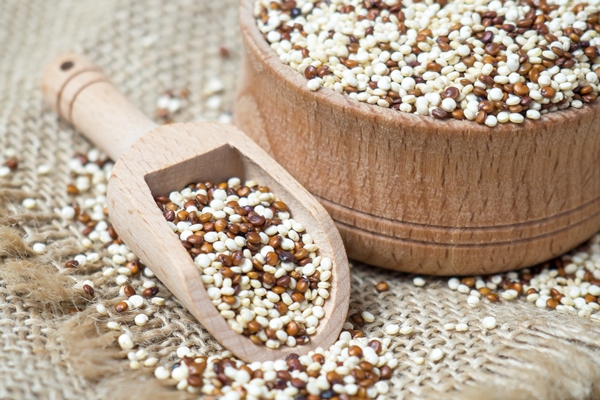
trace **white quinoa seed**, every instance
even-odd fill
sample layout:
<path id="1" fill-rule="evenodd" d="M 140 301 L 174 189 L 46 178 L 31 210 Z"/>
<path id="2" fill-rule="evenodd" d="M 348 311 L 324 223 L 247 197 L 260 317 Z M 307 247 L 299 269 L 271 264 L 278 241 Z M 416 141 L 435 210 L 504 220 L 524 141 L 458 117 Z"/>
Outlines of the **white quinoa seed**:
<path id="1" fill-rule="evenodd" d="M 0 166 L 0 177 L 5 177 L 9 175 L 12 172 L 11 169 L 6 166 Z"/>
<path id="2" fill-rule="evenodd" d="M 436 348 L 432 350 L 430 354 L 430 359 L 435 362 L 440 361 L 444 356 L 444 354 L 442 350 L 438 348 Z"/>
<path id="3" fill-rule="evenodd" d="M 40 175 L 44 175 L 48 174 L 51 170 L 50 166 L 49 166 L 45 164 L 41 164 L 43 165 L 39 165 L 37 169 L 37 173 Z"/>
<path id="4" fill-rule="evenodd" d="M 155 369 L 154 374 L 157 379 L 162 380 L 168 379 L 170 376 L 171 375 L 168 369 L 163 366 L 160 366 Z"/>
<path id="5" fill-rule="evenodd" d="M 35 243 L 32 247 L 32 249 L 35 253 L 40 254 L 42 254 L 46 252 L 46 245 L 42 243 Z"/>
<path id="6" fill-rule="evenodd" d="M 490 330 L 495 328 L 496 326 L 496 319 L 493 317 L 489 316 L 484 318 L 483 317 L 482 324 L 485 329 L 486 329 Z"/>
<path id="7" fill-rule="evenodd" d="M 415 329 L 411 326 L 403 326 L 400 330 L 400 332 L 401 334 L 406 336 L 412 334 L 414 330 Z"/>
<path id="8" fill-rule="evenodd" d="M 129 365 L 131 369 L 137 369 L 141 368 L 142 364 L 138 361 L 130 361 Z"/>
<path id="9" fill-rule="evenodd" d="M 468 294 L 470 291 L 469 287 L 464 284 L 459 284 L 457 288 L 457 291 L 464 294 Z"/>
<path id="10" fill-rule="evenodd" d="M 159 361 L 158 358 L 154 357 L 150 357 L 144 361 L 144 366 L 147 367 L 154 367 L 158 362 Z M 158 377 L 158 376 L 156 377 L 160 379 L 162 379 Z"/>
<path id="11" fill-rule="evenodd" d="M 182 358 L 189 355 L 191 352 L 190 348 L 186 346 L 180 346 L 177 350 L 177 356 L 178 358 Z"/>
<path id="12" fill-rule="evenodd" d="M 145 326 L 148 321 L 148 316 L 144 314 L 138 314 L 134 319 L 135 324 L 139 326 Z"/>
<path id="13" fill-rule="evenodd" d="M 413 282 L 414 286 L 421 287 L 425 286 L 426 282 L 422 277 L 421 277 L 418 276 L 413 278 Z"/>
<path id="14" fill-rule="evenodd" d="M 390 324 L 392 325 L 388 325 L 383 329 L 385 329 L 385 333 L 389 335 L 395 335 L 399 333 L 400 331 L 400 326 L 396 324 Z"/>
<path id="15" fill-rule="evenodd" d="M 37 203 L 35 199 L 31 198 L 27 198 L 23 200 L 22 204 L 24 207 L 28 209 L 32 209 L 36 207 Z"/>
<path id="16" fill-rule="evenodd" d="M 122 286 L 125 285 L 129 282 L 129 278 L 127 276 L 123 275 L 119 275 L 115 278 L 115 282 L 118 286 Z"/>
<path id="17" fill-rule="evenodd" d="M 134 296 L 129 297 L 129 300 L 133 306 L 133 308 L 140 308 L 144 304 L 144 300 L 142 296 L 136 295 L 132 295 Z"/>
<path id="18" fill-rule="evenodd" d="M 467 304 L 471 307 L 477 307 L 480 301 L 478 296 L 469 295 L 467 299 Z"/>
<path id="19" fill-rule="evenodd" d="M 455 324 L 451 323 L 445 323 L 443 327 L 444 330 L 449 331 L 455 330 L 456 326 Z"/>
<path id="20" fill-rule="evenodd" d="M 135 354 L 136 359 L 141 361 L 142 360 L 147 359 L 145 358 L 149 355 L 148 354 L 147 350 L 142 348 L 143 349 L 138 350 Z"/>
<path id="21" fill-rule="evenodd" d="M 97 304 L 96 307 L 97 312 L 103 315 L 108 315 L 108 311 L 106 307 L 102 304 Z"/>
<path id="22" fill-rule="evenodd" d="M 456 278 L 451 278 L 450 280 L 449 278 L 448 284 L 449 288 L 453 290 L 457 290 L 459 285 L 460 285 L 460 280 Z"/>
<path id="23" fill-rule="evenodd" d="M 161 297 L 154 297 L 151 299 L 151 303 L 158 306 L 161 306 L 165 304 L 165 299 Z"/>
<path id="24" fill-rule="evenodd" d="M 119 346 L 124 350 L 129 350 L 133 348 L 134 344 L 132 340 L 130 335 L 126 333 L 125 333 L 121 335 L 120 335 L 118 339 Z"/>
<path id="25" fill-rule="evenodd" d="M 506 299 L 507 300 L 511 300 L 515 299 L 518 295 L 518 292 L 514 290 L 510 289 L 505 291 L 502 293 L 502 298 Z"/>
<path id="26" fill-rule="evenodd" d="M 206 96 L 210 96 L 223 91 L 224 89 L 224 84 L 222 80 L 216 77 L 212 77 L 214 78 L 209 79 L 205 86 L 203 93 Z"/>
<path id="27" fill-rule="evenodd" d="M 374 322 L 375 318 L 374 315 L 367 311 L 363 311 L 361 314 L 361 315 L 365 321 L 365 322 L 370 323 Z"/>
<path id="28" fill-rule="evenodd" d="M 121 326 L 117 322 L 111 321 L 110 320 L 107 324 L 107 328 L 111 330 L 121 330 Z"/>

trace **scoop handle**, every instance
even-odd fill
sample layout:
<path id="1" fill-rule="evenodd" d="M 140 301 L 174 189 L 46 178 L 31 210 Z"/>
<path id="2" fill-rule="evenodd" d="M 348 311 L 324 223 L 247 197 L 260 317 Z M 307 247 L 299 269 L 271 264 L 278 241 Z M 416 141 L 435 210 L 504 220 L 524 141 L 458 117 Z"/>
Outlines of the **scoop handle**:
<path id="1" fill-rule="evenodd" d="M 124 96 L 117 89 L 96 65 L 80 54 L 69 53 L 60 56 L 51 62 L 44 70 L 41 86 L 45 102 L 115 161 L 139 138 L 147 132 L 158 126 L 139 110 Z"/>

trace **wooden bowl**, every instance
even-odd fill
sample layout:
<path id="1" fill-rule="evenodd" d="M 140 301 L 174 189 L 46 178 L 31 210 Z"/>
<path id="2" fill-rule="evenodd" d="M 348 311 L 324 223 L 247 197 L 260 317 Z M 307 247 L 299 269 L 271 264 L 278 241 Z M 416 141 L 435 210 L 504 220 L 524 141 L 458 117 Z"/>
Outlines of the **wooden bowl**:
<path id="1" fill-rule="evenodd" d="M 468 121 L 441 121 L 365 104 L 323 87 L 315 93 L 307 89 L 304 76 L 282 63 L 258 30 L 252 12 L 253 0 L 241 0 L 241 30 L 245 45 L 245 59 L 234 111 L 234 122 L 268 152 L 323 204 L 338 226 L 350 258 L 381 267 L 409 272 L 440 275 L 463 274 L 487 274 L 534 265 L 559 255 L 582 243 L 600 229 L 600 104 L 546 114 L 539 120 L 490 128 Z"/>

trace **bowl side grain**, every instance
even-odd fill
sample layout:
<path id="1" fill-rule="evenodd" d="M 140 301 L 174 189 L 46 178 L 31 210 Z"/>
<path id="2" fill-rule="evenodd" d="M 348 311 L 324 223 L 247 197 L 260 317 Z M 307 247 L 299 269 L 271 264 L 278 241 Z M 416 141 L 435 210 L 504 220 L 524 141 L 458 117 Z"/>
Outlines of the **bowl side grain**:
<path id="1" fill-rule="evenodd" d="M 546 114 L 539 121 L 527 121 L 521 125 L 507 124 L 490 128 L 467 121 L 441 121 L 364 104 L 327 89 L 312 92 L 307 89 L 305 78 L 280 61 L 258 30 L 252 12 L 252 0 L 242 0 L 240 21 L 246 50 L 243 72 L 235 105 L 234 122 L 268 152 L 321 201 L 336 222 L 345 242 L 349 257 L 378 266 L 405 271 L 443 275 L 492 273 L 531 265 L 547 260 L 580 244 L 600 228 L 600 104 Z"/>

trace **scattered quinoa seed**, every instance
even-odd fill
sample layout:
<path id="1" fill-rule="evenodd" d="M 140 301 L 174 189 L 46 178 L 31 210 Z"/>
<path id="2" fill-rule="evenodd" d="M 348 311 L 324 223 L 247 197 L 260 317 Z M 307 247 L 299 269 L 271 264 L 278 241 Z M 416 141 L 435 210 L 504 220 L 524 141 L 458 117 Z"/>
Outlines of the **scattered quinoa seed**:
<path id="1" fill-rule="evenodd" d="M 403 335 L 409 335 L 413 333 L 414 329 L 412 326 L 404 326 L 400 329 L 400 333 Z"/>
<path id="2" fill-rule="evenodd" d="M 46 252 L 46 245 L 42 243 L 35 243 L 32 247 L 33 251 L 38 254 L 42 254 Z"/>
<path id="3" fill-rule="evenodd" d="M 431 360 L 435 362 L 440 361 L 444 356 L 444 354 L 441 349 L 437 348 L 436 348 L 431 351 L 430 356 Z"/>
<path id="4" fill-rule="evenodd" d="M 526 301 L 541 309 L 552 310 L 594 320 L 600 322 L 600 245 L 600 234 L 596 234 L 589 242 L 570 253 L 545 263 L 518 271 L 486 276 L 463 277 L 461 281 L 457 278 L 449 278 L 448 283 L 449 288 L 468 295 L 467 302 L 472 308 L 484 300 L 494 303 L 502 301 Z"/>
<path id="5" fill-rule="evenodd" d="M 392 325 L 387 325 L 385 328 L 385 333 L 389 335 L 395 335 L 399 333 L 400 331 L 400 326 L 396 324 L 390 324 Z"/>
<path id="6" fill-rule="evenodd" d="M 490 330 L 495 328 L 496 326 L 496 319 L 493 317 L 490 316 L 483 318 L 482 323 L 485 329 L 486 329 Z"/>
<path id="7" fill-rule="evenodd" d="M 108 311 L 106 307 L 102 304 L 97 304 L 96 307 L 97 312 L 103 315 L 108 315 Z"/>
<path id="8" fill-rule="evenodd" d="M 139 326 L 144 326 L 148 321 L 148 316 L 144 314 L 138 314 L 134 319 L 135 324 Z"/>
<path id="9" fill-rule="evenodd" d="M 94 290 L 92 286 L 87 284 L 84 284 L 82 288 L 83 290 L 88 296 L 93 297 L 94 295 Z"/>
<path id="10" fill-rule="evenodd" d="M 165 304 L 165 299 L 160 297 L 153 297 L 151 300 L 152 305 L 161 306 Z"/>
<path id="11" fill-rule="evenodd" d="M 40 165 L 39 165 L 37 169 L 37 173 L 40 175 L 44 175 L 48 174 L 51 170 L 51 169 L 48 165 L 44 164 Z"/>
<path id="12" fill-rule="evenodd" d="M 447 323 L 442 327 L 447 331 L 451 331 L 455 330 L 456 326 L 455 324 L 451 323 Z"/>
<path id="13" fill-rule="evenodd" d="M 68 185 L 67 186 L 67 194 L 71 195 L 75 195 L 79 194 L 79 190 L 76 185 L 70 184 Z"/>
<path id="14" fill-rule="evenodd" d="M 154 374 L 157 379 L 164 380 L 169 378 L 170 376 L 170 372 L 165 367 L 161 366 L 160 366 L 156 368 Z"/>
<path id="15" fill-rule="evenodd" d="M 426 282 L 422 277 L 418 276 L 413 278 L 413 282 L 414 286 L 421 287 L 425 286 Z"/>
<path id="16" fill-rule="evenodd" d="M 120 346 L 123 350 L 131 350 L 134 346 L 134 344 L 129 334 L 125 333 L 121 335 L 120 335 L 118 339 L 118 342 Z"/>
<path id="17" fill-rule="evenodd" d="M 112 321 L 109 321 L 107 324 L 107 328 L 111 330 L 115 330 L 117 331 L 121 330 L 121 326 L 116 322 Z"/>
<path id="18" fill-rule="evenodd" d="M 323 399 L 346 396 L 354 398 L 369 398 L 384 397 L 390 390 L 388 380 L 393 376 L 393 371 L 398 365 L 398 361 L 387 347 L 390 341 L 370 340 L 363 337 L 353 338 L 349 331 L 341 332 L 339 339 L 330 349 L 326 350 L 320 348 L 303 356 L 292 353 L 283 359 L 263 363 L 257 362 L 247 364 L 235 359 L 227 351 L 224 355 L 208 357 L 199 356 L 186 346 L 185 352 L 178 351 L 179 360 L 170 371 L 164 366 L 157 367 L 153 372 L 158 379 L 173 378 L 172 384 L 181 390 L 191 387 L 194 393 L 200 392 L 205 395 L 227 398 L 227 393 L 235 392 L 232 388 L 243 387 L 247 395 L 256 398 L 288 398 L 292 395 L 296 398 Z M 215 374 L 219 383 L 215 385 L 214 381 Z"/>
<path id="19" fill-rule="evenodd" d="M 147 367 L 154 367 L 158 362 L 159 361 L 158 358 L 154 357 L 150 357 L 144 361 L 144 366 Z"/>
<path id="20" fill-rule="evenodd" d="M 374 322 L 375 318 L 374 315 L 367 311 L 363 311 L 361 314 L 361 315 L 365 322 L 370 323 Z"/>
<path id="21" fill-rule="evenodd" d="M 155 114 L 164 123 L 169 123 L 173 122 L 173 118 L 180 110 L 184 101 L 188 100 L 190 93 L 189 89 L 183 89 L 178 91 L 174 90 L 168 90 L 161 94 L 157 99 L 156 106 L 157 108 Z"/>
<path id="22" fill-rule="evenodd" d="M 37 204 L 35 199 L 29 198 L 27 198 L 23 200 L 23 206 L 28 209 L 32 209 L 36 207 Z"/>
<path id="23" fill-rule="evenodd" d="M 129 308 L 127 303 L 123 301 L 121 301 L 115 305 L 115 311 L 119 312 L 117 313 L 122 313 L 128 310 L 128 308 Z"/>
<path id="24" fill-rule="evenodd" d="M 468 329 L 468 325 L 465 323 L 458 323 L 460 324 L 456 324 L 455 329 L 458 332 L 466 332 Z"/>
<path id="25" fill-rule="evenodd" d="M 378 282 L 375 287 L 378 293 L 379 292 L 384 292 L 389 290 L 389 286 L 387 282 Z"/>

